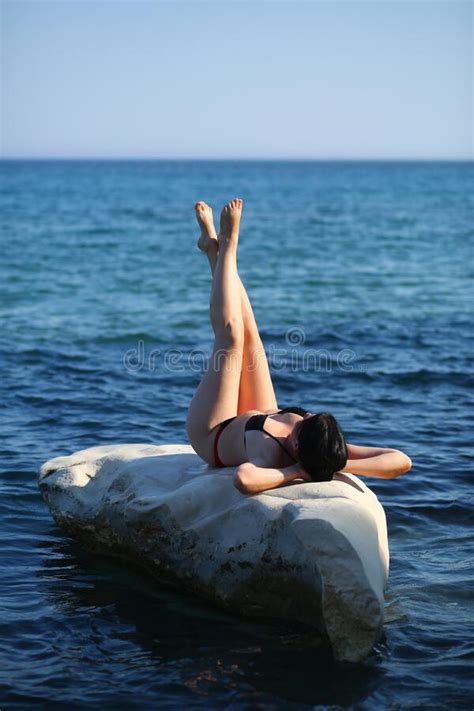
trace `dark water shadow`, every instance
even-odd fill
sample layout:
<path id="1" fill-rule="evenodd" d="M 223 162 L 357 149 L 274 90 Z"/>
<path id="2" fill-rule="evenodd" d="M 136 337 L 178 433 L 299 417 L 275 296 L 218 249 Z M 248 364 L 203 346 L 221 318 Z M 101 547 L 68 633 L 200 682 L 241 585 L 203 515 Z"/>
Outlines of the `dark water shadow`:
<path id="1" fill-rule="evenodd" d="M 200 696 L 207 696 L 220 685 L 222 697 L 230 693 L 246 704 L 259 703 L 270 697 L 274 701 L 309 705 L 322 704 L 349 706 L 359 705 L 374 692 L 384 674 L 381 655 L 375 652 L 363 663 L 353 664 L 335 662 L 328 645 L 313 631 L 291 623 L 254 620 L 230 615 L 192 596 L 166 588 L 141 569 L 102 556 L 90 554 L 70 539 L 55 542 L 51 547 L 51 558 L 43 558 L 43 567 L 38 574 L 47 584 L 49 602 L 53 602 L 59 614 L 68 619 L 79 618 L 87 609 L 93 617 L 95 631 L 103 624 L 102 646 L 109 638 L 112 650 L 115 639 L 125 640 L 141 655 L 146 652 L 148 663 L 156 664 L 156 676 L 162 675 L 167 664 L 179 666 L 183 687 Z"/>

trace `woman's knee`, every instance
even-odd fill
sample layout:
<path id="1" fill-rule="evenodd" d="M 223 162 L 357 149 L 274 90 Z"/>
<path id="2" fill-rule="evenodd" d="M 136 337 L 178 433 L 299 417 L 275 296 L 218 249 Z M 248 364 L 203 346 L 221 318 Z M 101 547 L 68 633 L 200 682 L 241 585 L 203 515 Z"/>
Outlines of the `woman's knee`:
<path id="1" fill-rule="evenodd" d="M 244 338 L 244 327 L 242 319 L 231 317 L 225 320 L 221 319 L 220 323 L 213 323 L 215 335 L 218 340 L 220 345 L 238 350 L 243 348 Z"/>

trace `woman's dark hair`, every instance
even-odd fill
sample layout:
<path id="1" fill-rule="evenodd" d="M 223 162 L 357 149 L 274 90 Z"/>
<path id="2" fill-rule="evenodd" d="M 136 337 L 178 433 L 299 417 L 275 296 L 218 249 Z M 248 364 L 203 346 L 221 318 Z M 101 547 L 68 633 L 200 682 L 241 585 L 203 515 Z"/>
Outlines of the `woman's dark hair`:
<path id="1" fill-rule="evenodd" d="M 301 464 L 313 481 L 328 481 L 332 479 L 334 473 L 345 467 L 347 460 L 347 449 L 344 434 L 336 419 L 329 412 L 322 412 L 306 419 L 302 423 L 298 435 L 298 458 Z"/>

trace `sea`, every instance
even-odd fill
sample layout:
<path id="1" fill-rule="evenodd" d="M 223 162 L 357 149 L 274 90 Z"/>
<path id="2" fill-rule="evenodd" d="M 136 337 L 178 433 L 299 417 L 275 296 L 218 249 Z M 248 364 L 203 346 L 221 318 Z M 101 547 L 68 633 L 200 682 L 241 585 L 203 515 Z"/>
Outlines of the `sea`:
<path id="1" fill-rule="evenodd" d="M 472 478 L 474 164 L 470 162 L 246 161 L 1 161 L 0 342 L 1 390 L 0 459 L 0 589 L 0 709 L 225 709 L 231 711 L 288 709 L 472 709 L 474 705 L 473 641 Z M 386 509 L 391 557 L 383 635 L 367 659 L 357 664 L 336 662 L 325 642 L 317 642 L 312 631 L 274 620 L 253 620 L 227 614 L 188 594 L 167 589 L 141 571 L 90 553 L 57 528 L 36 484 L 39 467 L 48 459 L 92 446 L 119 443 L 186 443 L 185 421 L 188 404 L 199 382 L 212 341 L 208 310 L 211 279 L 207 259 L 196 247 L 195 201 L 204 200 L 214 208 L 216 222 L 223 204 L 235 196 L 244 198 L 238 267 L 254 307 L 271 366 L 279 404 L 333 412 L 352 443 L 397 447 L 412 457 L 412 470 L 395 480 L 365 479 Z"/>

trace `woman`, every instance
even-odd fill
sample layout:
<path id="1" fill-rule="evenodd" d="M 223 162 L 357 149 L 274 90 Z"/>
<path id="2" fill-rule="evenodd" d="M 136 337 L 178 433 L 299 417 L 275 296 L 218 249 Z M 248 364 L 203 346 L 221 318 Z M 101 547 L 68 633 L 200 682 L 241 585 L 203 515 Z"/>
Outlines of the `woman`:
<path id="1" fill-rule="evenodd" d="M 297 407 L 278 409 L 267 360 L 249 299 L 237 271 L 237 249 L 243 201 L 235 198 L 224 207 L 221 214 L 219 236 L 215 231 L 211 208 L 202 201 L 195 205 L 197 219 L 202 231 L 197 246 L 207 254 L 212 274 L 210 317 L 215 336 L 213 349 L 208 368 L 190 404 L 187 420 L 188 436 L 195 451 L 211 466 L 237 466 L 233 481 L 242 493 L 253 494 L 299 479 L 305 481 L 328 481 L 338 471 L 389 478 L 395 477 L 411 468 L 409 456 L 395 449 L 358 446 L 347 443 L 335 418 L 329 413 L 312 414 Z"/>

